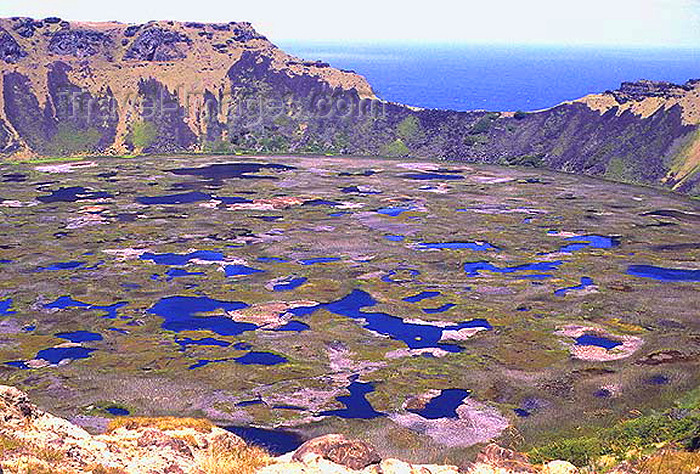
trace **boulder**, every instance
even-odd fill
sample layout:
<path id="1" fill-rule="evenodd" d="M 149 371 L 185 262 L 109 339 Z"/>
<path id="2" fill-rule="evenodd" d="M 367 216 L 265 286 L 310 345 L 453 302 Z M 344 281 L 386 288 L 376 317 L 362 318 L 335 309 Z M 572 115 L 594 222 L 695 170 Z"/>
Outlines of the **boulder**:
<path id="1" fill-rule="evenodd" d="M 350 440 L 339 434 L 331 434 L 309 440 L 303 444 L 297 449 L 292 457 L 294 461 L 304 462 L 305 459 L 315 456 L 319 456 L 334 463 L 356 470 L 361 470 L 371 465 L 381 463 L 381 458 L 377 451 L 370 445 L 360 440 Z"/>

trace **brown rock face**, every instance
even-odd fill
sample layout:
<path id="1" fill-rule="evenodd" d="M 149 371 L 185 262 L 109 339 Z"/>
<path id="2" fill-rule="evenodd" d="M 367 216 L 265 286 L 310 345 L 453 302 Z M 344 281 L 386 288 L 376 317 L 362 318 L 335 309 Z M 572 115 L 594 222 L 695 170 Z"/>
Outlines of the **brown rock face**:
<path id="1" fill-rule="evenodd" d="M 322 457 L 332 462 L 352 469 L 359 470 L 363 469 L 368 466 L 381 462 L 381 457 L 373 447 L 362 441 L 358 440 L 349 440 L 342 435 L 336 434 L 331 434 L 310 440 L 300 446 L 293 456 L 293 460 L 303 462 L 304 458 L 314 454 Z"/>

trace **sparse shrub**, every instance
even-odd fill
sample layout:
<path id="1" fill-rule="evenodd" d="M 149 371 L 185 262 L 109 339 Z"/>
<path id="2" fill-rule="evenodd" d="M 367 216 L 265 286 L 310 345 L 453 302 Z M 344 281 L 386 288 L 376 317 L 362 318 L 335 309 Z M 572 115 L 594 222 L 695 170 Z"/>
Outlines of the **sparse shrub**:
<path id="1" fill-rule="evenodd" d="M 132 128 L 127 139 L 137 148 L 144 149 L 151 145 L 156 139 L 158 132 L 156 125 L 151 122 L 141 120 L 132 124 Z"/>
<path id="2" fill-rule="evenodd" d="M 204 144 L 204 151 L 208 153 L 219 154 L 225 154 L 234 153 L 235 149 L 232 144 L 224 140 L 219 139 L 215 141 L 206 141 Z"/>
<path id="3" fill-rule="evenodd" d="M 410 150 L 401 138 L 397 138 L 396 140 L 385 145 L 382 150 L 382 153 L 387 156 L 394 157 L 404 157 L 410 155 Z"/>
<path id="4" fill-rule="evenodd" d="M 468 146 L 474 146 L 481 143 L 485 143 L 487 141 L 486 138 L 481 135 L 466 135 L 463 140 L 465 145 Z"/>
<path id="5" fill-rule="evenodd" d="M 58 131 L 53 137 L 48 147 L 57 155 L 69 155 L 81 152 L 97 151 L 97 146 L 101 137 L 101 133 L 96 129 L 92 128 L 85 130 L 78 129 L 67 123 L 61 123 L 58 127 Z"/>
<path id="6" fill-rule="evenodd" d="M 487 114 L 477 121 L 472 127 L 469 131 L 470 134 L 475 135 L 481 134 L 486 132 L 490 130 L 493 120 L 498 117 L 495 117 L 491 114 Z"/>
<path id="7" fill-rule="evenodd" d="M 397 126 L 397 133 L 400 139 L 404 141 L 409 141 L 415 139 L 419 135 L 422 130 L 422 128 L 418 119 L 418 118 L 413 115 L 409 115 L 400 122 Z"/>
<path id="8" fill-rule="evenodd" d="M 579 467 L 588 466 L 596 458 L 607 453 L 604 445 L 598 438 L 590 437 L 580 437 L 556 441 L 534 449 L 529 452 L 531 460 L 536 463 L 542 463 L 554 460 L 566 460 Z"/>
<path id="9" fill-rule="evenodd" d="M 541 154 L 531 154 L 529 155 L 524 155 L 504 158 L 503 164 L 510 166 L 518 166 L 537 167 L 541 167 L 544 163 L 544 156 Z"/>

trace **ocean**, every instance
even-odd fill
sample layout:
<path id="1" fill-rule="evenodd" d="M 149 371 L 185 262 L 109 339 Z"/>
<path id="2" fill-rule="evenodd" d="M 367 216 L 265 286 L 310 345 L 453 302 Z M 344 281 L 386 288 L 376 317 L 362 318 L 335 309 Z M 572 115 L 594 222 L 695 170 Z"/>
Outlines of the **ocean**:
<path id="1" fill-rule="evenodd" d="M 563 101 L 579 98 L 587 94 L 618 88 L 621 82 L 645 79 L 683 83 L 690 79 L 700 79 L 700 49 L 597 49 L 584 47 L 468 46 L 439 45 L 425 46 L 390 44 L 379 45 L 359 44 L 351 45 L 290 42 L 277 42 L 287 52 L 307 60 L 321 60 L 339 68 L 353 70 L 367 77 L 378 96 L 387 100 L 421 107 L 460 110 L 531 111 L 551 107 Z"/>

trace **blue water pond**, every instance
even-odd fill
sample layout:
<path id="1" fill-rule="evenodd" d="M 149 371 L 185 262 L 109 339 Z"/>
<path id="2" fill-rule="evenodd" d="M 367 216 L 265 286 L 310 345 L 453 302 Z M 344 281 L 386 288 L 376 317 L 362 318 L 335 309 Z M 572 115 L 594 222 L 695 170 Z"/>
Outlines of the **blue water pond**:
<path id="1" fill-rule="evenodd" d="M 592 279 L 588 277 L 582 277 L 580 280 L 580 284 L 575 286 L 564 288 L 558 289 L 554 291 L 554 294 L 558 296 L 565 296 L 567 292 L 572 291 L 585 289 L 587 287 L 594 285 L 594 283 Z"/>
<path id="2" fill-rule="evenodd" d="M 225 275 L 228 277 L 241 276 L 245 276 L 265 272 L 262 270 L 254 268 L 244 265 L 237 264 L 235 265 L 227 265 L 225 268 Z"/>
<path id="3" fill-rule="evenodd" d="M 498 248 L 486 242 L 447 242 L 443 243 L 435 242 L 430 243 L 421 243 L 417 244 L 417 250 L 442 249 L 468 249 L 477 251 L 498 250 Z"/>
<path id="4" fill-rule="evenodd" d="M 242 356 L 234 359 L 236 363 L 244 365 L 259 365 L 270 366 L 282 364 L 288 362 L 286 358 L 282 356 L 268 352 L 252 351 Z"/>
<path id="5" fill-rule="evenodd" d="M 423 172 L 419 173 L 410 173 L 399 175 L 400 178 L 416 180 L 461 180 L 465 179 L 464 176 L 454 174 L 436 173 Z"/>
<path id="6" fill-rule="evenodd" d="M 224 359 L 213 360 L 205 359 L 200 359 L 195 363 L 189 366 L 188 367 L 189 370 L 192 370 L 203 367 L 211 363 L 217 363 L 230 361 L 231 359 L 226 358 Z"/>
<path id="7" fill-rule="evenodd" d="M 532 263 L 502 268 L 485 261 L 479 261 L 475 262 L 469 262 L 464 264 L 464 270 L 470 278 L 471 277 L 478 276 L 480 271 L 486 271 L 505 274 L 529 271 L 541 272 L 542 271 L 551 271 L 556 270 L 558 266 L 562 265 L 563 261 L 542 262 Z"/>
<path id="8" fill-rule="evenodd" d="M 644 380 L 644 383 L 651 385 L 665 385 L 669 384 L 670 380 L 667 376 L 660 374 L 656 374 Z"/>
<path id="9" fill-rule="evenodd" d="M 609 350 L 622 345 L 622 342 L 617 341 L 609 338 L 588 334 L 586 334 L 576 338 L 576 344 L 584 346 L 595 346 L 604 348 Z"/>
<path id="10" fill-rule="evenodd" d="M 519 280 L 532 280 L 539 281 L 554 278 L 554 275 L 550 274 L 530 274 L 526 275 L 523 275 L 515 276 L 514 279 Z"/>
<path id="11" fill-rule="evenodd" d="M 251 445 L 260 446 L 274 456 L 279 456 L 286 453 L 294 451 L 305 441 L 300 435 L 292 431 L 265 429 L 264 428 L 228 426 L 225 429 L 240 437 Z"/>
<path id="12" fill-rule="evenodd" d="M 139 197 L 135 200 L 140 204 L 149 205 L 164 205 L 185 204 L 211 200 L 211 195 L 196 191 L 178 194 L 160 196 L 146 197 Z"/>
<path id="13" fill-rule="evenodd" d="M 243 407 L 253 406 L 260 405 L 266 403 L 261 399 L 255 399 L 253 400 L 247 400 L 236 403 L 236 406 Z"/>
<path id="14" fill-rule="evenodd" d="M 404 241 L 406 237 L 401 235 L 386 235 L 383 237 L 387 240 L 394 242 L 400 242 Z"/>
<path id="15" fill-rule="evenodd" d="M 441 391 L 440 395 L 430 400 L 423 408 L 417 409 L 409 409 L 408 411 L 417 414 L 426 419 L 458 418 L 457 409 L 470 394 L 470 391 L 461 389 L 446 389 Z"/>
<path id="16" fill-rule="evenodd" d="M 627 274 L 638 277 L 648 278 L 668 282 L 700 282 L 700 270 L 696 270 L 669 268 L 660 267 L 648 265 L 630 265 L 627 270 Z"/>
<path id="17" fill-rule="evenodd" d="M 335 262 L 341 260 L 339 257 L 318 257 L 316 258 L 302 259 L 298 261 L 302 265 L 313 265 L 318 264 Z"/>
<path id="18" fill-rule="evenodd" d="M 381 192 L 368 189 L 360 189 L 360 187 L 356 186 L 348 186 L 350 187 L 345 187 L 341 189 L 341 192 L 348 194 L 351 193 L 355 193 L 359 194 L 368 195 L 381 194 Z"/>
<path id="19" fill-rule="evenodd" d="M 286 291 L 290 291 L 295 289 L 299 287 L 305 283 L 308 279 L 304 277 L 299 277 L 297 278 L 292 278 L 288 280 L 283 282 L 277 283 L 273 286 L 273 291 L 279 292 Z"/>
<path id="20" fill-rule="evenodd" d="M 263 262 L 270 263 L 268 262 L 286 263 L 290 261 L 290 260 L 284 258 L 278 257 L 258 257 L 258 261 Z"/>
<path id="21" fill-rule="evenodd" d="M 62 296 L 52 302 L 44 305 L 45 308 L 50 309 L 82 308 L 88 310 L 103 311 L 108 314 L 104 317 L 108 319 L 117 318 L 118 310 L 129 304 L 126 302 L 120 302 L 110 305 L 94 305 L 76 300 L 69 296 Z"/>
<path id="22" fill-rule="evenodd" d="M 439 307 L 433 308 L 423 308 L 422 311 L 427 314 L 432 314 L 443 313 L 456 306 L 456 305 L 451 303 L 447 303 Z"/>
<path id="23" fill-rule="evenodd" d="M 259 327 L 253 324 L 237 322 L 225 316 L 219 315 L 206 315 L 202 314 L 219 310 L 228 311 L 235 311 L 249 306 L 242 302 L 231 302 L 215 300 L 207 297 L 174 296 L 163 298 L 147 311 L 164 319 L 161 328 L 177 332 L 189 330 L 210 330 L 220 335 L 229 336 L 238 335 L 247 331 L 253 331 Z"/>
<path id="24" fill-rule="evenodd" d="M 97 333 L 82 330 L 78 331 L 57 333 L 54 335 L 59 338 L 67 340 L 74 343 L 78 343 L 92 341 L 99 341 L 103 339 L 103 336 L 98 333 Z"/>
<path id="25" fill-rule="evenodd" d="M 225 257 L 222 252 L 206 250 L 200 250 L 184 254 L 167 253 L 159 254 L 155 254 L 150 252 L 146 252 L 141 255 L 139 259 L 146 260 L 150 260 L 157 264 L 175 266 L 182 266 L 188 264 L 191 260 L 195 259 L 207 261 L 223 261 Z"/>
<path id="26" fill-rule="evenodd" d="M 207 338 L 195 339 L 187 338 L 175 339 L 175 343 L 181 346 L 181 349 L 184 350 L 190 345 L 201 346 L 210 346 L 227 347 L 231 345 L 231 343 L 226 341 L 208 337 Z"/>
<path id="27" fill-rule="evenodd" d="M 385 215 L 392 217 L 396 217 L 400 215 L 405 212 L 412 210 L 412 208 L 408 207 L 387 207 L 383 208 L 379 208 L 376 212 L 380 214 Z"/>
<path id="28" fill-rule="evenodd" d="M 323 199 L 312 199 L 314 200 L 309 200 L 304 202 L 302 205 L 304 207 L 330 206 L 332 207 L 336 206 L 340 204 L 339 202 L 331 201 Z"/>
<path id="29" fill-rule="evenodd" d="M 561 247 L 558 251 L 569 253 L 587 248 L 608 249 L 618 246 L 620 243 L 619 239 L 615 237 L 596 235 L 584 235 L 580 236 L 576 236 L 563 239 L 572 243 Z"/>
<path id="30" fill-rule="evenodd" d="M 440 296 L 441 293 L 438 291 L 423 291 L 415 295 L 403 298 L 403 302 L 404 301 L 412 303 L 416 303 L 426 299 L 434 298 L 435 297 Z"/>
<path id="31" fill-rule="evenodd" d="M 89 191 L 85 188 L 81 187 L 64 187 L 52 192 L 48 195 L 38 197 L 37 200 L 43 203 L 70 202 L 74 202 L 84 200 L 94 200 L 99 199 L 112 198 L 113 196 L 106 192 L 97 192 Z"/>
<path id="32" fill-rule="evenodd" d="M 75 261 L 69 261 L 65 262 L 59 262 L 43 267 L 38 267 L 36 271 L 38 272 L 49 271 L 72 270 L 77 269 L 85 265 L 87 262 Z"/>
<path id="33" fill-rule="evenodd" d="M 173 268 L 166 271 L 166 281 L 171 281 L 175 278 L 191 276 L 199 276 L 206 274 L 203 272 L 189 272 L 184 269 L 178 268 Z"/>
<path id="34" fill-rule="evenodd" d="M 336 396 L 336 400 L 343 404 L 345 408 L 320 412 L 320 416 L 335 416 L 346 419 L 372 419 L 384 416 L 384 414 L 375 410 L 366 398 L 367 394 L 375 391 L 374 384 L 358 382 L 355 377 L 347 388 L 351 395 Z"/>
<path id="35" fill-rule="evenodd" d="M 268 179 L 272 180 L 279 179 L 275 176 L 259 175 L 254 174 L 264 170 L 281 171 L 287 171 L 297 169 L 293 167 L 279 164 L 269 163 L 228 163 L 224 164 L 214 164 L 203 167 L 195 168 L 185 168 L 168 170 L 172 173 L 176 175 L 194 176 L 217 183 L 227 179 Z"/>
<path id="36" fill-rule="evenodd" d="M 596 390 L 593 395 L 598 398 L 610 398 L 612 395 L 612 393 L 609 389 L 603 388 Z"/>
<path id="37" fill-rule="evenodd" d="M 106 412 L 114 416 L 127 416 L 131 413 L 126 409 L 121 407 L 115 406 L 109 406 L 104 409 Z"/>
<path id="38" fill-rule="evenodd" d="M 216 196 L 212 198 L 220 201 L 225 204 L 233 204 L 252 203 L 253 201 L 249 199 L 237 196 L 232 196 L 228 197 L 224 196 Z"/>
<path id="39" fill-rule="evenodd" d="M 0 300 L 0 315 L 1 315 L 11 314 L 15 312 L 11 310 L 13 302 L 12 298 L 8 298 L 4 300 Z"/>
<path id="40" fill-rule="evenodd" d="M 65 360 L 74 360 L 87 358 L 97 349 L 81 347 L 54 347 L 38 351 L 35 359 L 40 359 L 45 360 L 55 366 Z"/>
<path id="41" fill-rule="evenodd" d="M 462 348 L 453 344 L 440 343 L 444 330 L 458 330 L 466 328 L 483 327 L 487 329 L 492 329 L 491 325 L 484 319 L 477 319 L 448 326 L 443 328 L 426 324 L 408 323 L 398 317 L 379 312 L 373 313 L 363 311 L 368 307 L 374 306 L 378 303 L 365 291 L 355 289 L 351 293 L 337 301 L 310 307 L 295 308 L 289 311 L 298 316 L 307 315 L 319 309 L 324 309 L 332 313 L 359 320 L 363 322 L 363 326 L 367 329 L 403 342 L 410 348 L 440 348 L 449 352 L 460 352 Z"/>
<path id="42" fill-rule="evenodd" d="M 415 269 L 411 269 L 401 268 L 402 269 L 392 270 L 387 275 L 382 276 L 381 281 L 388 283 L 401 283 L 408 280 L 399 280 L 392 278 L 400 272 L 404 272 L 408 274 L 412 278 L 420 275 L 420 271 Z"/>
<path id="43" fill-rule="evenodd" d="M 290 321 L 284 325 L 274 329 L 274 331 L 285 332 L 300 332 L 305 331 L 310 329 L 309 325 L 300 321 Z"/>

